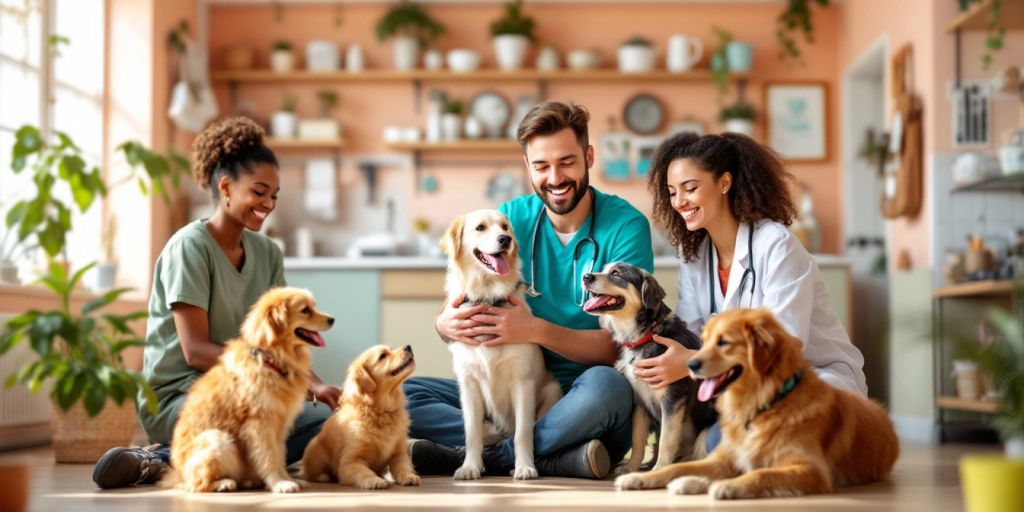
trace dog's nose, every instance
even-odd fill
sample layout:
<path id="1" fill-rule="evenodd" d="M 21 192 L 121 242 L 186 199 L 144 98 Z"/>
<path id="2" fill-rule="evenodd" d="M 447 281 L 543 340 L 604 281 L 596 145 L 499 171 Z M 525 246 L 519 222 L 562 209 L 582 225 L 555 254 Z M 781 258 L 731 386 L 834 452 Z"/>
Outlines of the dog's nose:
<path id="1" fill-rule="evenodd" d="M 413 352 L 411 345 L 405 345 L 403 348 L 404 351 L 410 354 L 414 353 Z"/>
<path id="2" fill-rule="evenodd" d="M 335 322 L 335 318 L 333 317 L 328 317 L 327 321 L 329 326 L 333 326 L 333 325 Z"/>
<path id="3" fill-rule="evenodd" d="M 512 240 L 512 237 L 508 235 L 500 235 L 496 238 L 501 248 L 507 248 L 510 244 Z"/>
<path id="4" fill-rule="evenodd" d="M 699 370 L 702 366 L 702 361 L 699 359 L 691 359 L 688 363 L 688 365 L 687 365 L 690 370 L 695 372 Z"/>
<path id="5" fill-rule="evenodd" d="M 594 274 L 590 273 L 585 273 L 582 278 L 584 283 L 587 284 L 591 284 L 595 279 L 595 278 Z"/>

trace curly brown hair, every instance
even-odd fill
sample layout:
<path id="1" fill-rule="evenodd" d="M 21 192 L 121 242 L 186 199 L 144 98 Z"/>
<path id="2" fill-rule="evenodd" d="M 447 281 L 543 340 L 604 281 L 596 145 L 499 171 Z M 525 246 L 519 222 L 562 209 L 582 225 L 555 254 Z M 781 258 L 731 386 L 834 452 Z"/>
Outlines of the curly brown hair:
<path id="1" fill-rule="evenodd" d="M 670 137 L 659 146 L 654 156 L 648 182 L 648 189 L 653 195 L 653 219 L 674 246 L 679 247 L 686 262 L 692 261 L 707 235 L 707 230 L 689 231 L 680 215 L 672 206 L 667 183 L 667 172 L 670 164 L 677 159 L 689 159 L 700 168 L 713 174 L 716 181 L 727 171 L 732 174 L 732 183 L 727 195 L 730 211 L 740 223 L 770 219 L 790 226 L 797 212 L 787 182 L 794 180 L 781 158 L 769 148 L 744 135 L 733 133 L 712 134 L 700 136 L 692 132 L 683 132 Z"/>
<path id="2" fill-rule="evenodd" d="M 267 163 L 277 166 L 278 162 L 274 154 L 264 143 L 264 129 L 247 117 L 232 117 L 217 122 L 207 127 L 193 142 L 192 151 L 193 178 L 202 189 L 210 189 L 214 201 L 218 200 L 218 189 L 216 184 L 223 175 L 235 182 L 241 172 L 250 173 L 253 165 L 257 163 Z"/>

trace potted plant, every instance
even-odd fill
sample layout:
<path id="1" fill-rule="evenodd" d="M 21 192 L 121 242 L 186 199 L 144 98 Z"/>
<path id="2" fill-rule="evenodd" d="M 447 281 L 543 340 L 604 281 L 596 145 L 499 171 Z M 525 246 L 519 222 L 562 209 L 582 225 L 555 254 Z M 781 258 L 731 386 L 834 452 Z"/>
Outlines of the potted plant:
<path id="1" fill-rule="evenodd" d="M 753 122 L 756 118 L 756 109 L 750 104 L 744 101 L 738 101 L 737 103 L 722 108 L 719 118 L 720 122 L 724 125 L 725 131 L 751 136 L 753 133 Z"/>
<path id="2" fill-rule="evenodd" d="M 408 0 L 403 0 L 391 8 L 379 22 L 376 27 L 376 33 L 379 40 L 383 41 L 393 38 L 393 56 L 395 68 L 399 70 L 410 70 L 416 67 L 420 48 L 425 48 L 444 33 L 444 26 L 432 18 L 420 5 Z"/>
<path id="3" fill-rule="evenodd" d="M 295 112 L 298 99 L 294 94 L 286 91 L 282 96 L 282 102 L 279 110 L 273 113 L 271 117 L 271 132 L 274 137 L 283 138 L 290 138 L 295 137 L 297 128 L 297 120 Z"/>
<path id="4" fill-rule="evenodd" d="M 712 28 L 718 40 L 717 44 L 709 59 L 709 68 L 719 93 L 721 95 L 725 93 L 728 87 L 729 79 L 729 68 L 726 50 L 733 39 L 732 33 L 719 26 L 713 26 Z"/>
<path id="5" fill-rule="evenodd" d="M 441 124 L 442 140 L 456 140 L 461 137 L 462 119 L 461 121 L 462 107 L 462 103 L 458 100 L 451 99 L 446 100 L 442 108 Z"/>
<path id="6" fill-rule="evenodd" d="M 1024 480 L 1024 320 L 1018 315 L 999 307 L 988 310 L 986 317 L 992 336 L 987 343 L 978 343 L 960 335 L 957 340 L 961 352 L 977 363 L 978 367 L 990 378 L 999 401 L 996 423 L 1004 441 L 1004 456 L 966 456 L 961 460 L 960 469 L 966 506 L 969 512 L 978 512 L 992 510 L 1024 510 L 1024 488 L 1020 485 Z M 1024 304 L 1024 283 L 1017 281 L 1014 290 L 1016 304 Z"/>
<path id="7" fill-rule="evenodd" d="M 627 73 L 647 72 L 653 69 L 655 55 L 650 40 L 642 36 L 636 35 L 625 42 L 618 48 L 618 64 L 620 72 Z"/>
<path id="8" fill-rule="evenodd" d="M 270 68 L 276 72 L 286 72 L 291 71 L 294 67 L 294 56 L 292 44 L 288 41 L 280 40 L 273 43 L 270 58 Z"/>
<path id="9" fill-rule="evenodd" d="M 802 32 L 808 44 L 813 42 L 813 29 L 811 4 L 815 3 L 822 7 L 827 7 L 831 0 L 787 0 L 786 9 L 778 16 L 777 23 L 776 37 L 781 47 L 779 57 L 781 61 L 790 58 L 796 60 L 800 58 L 800 51 L 792 32 L 797 31 Z"/>
<path id="10" fill-rule="evenodd" d="M 337 120 L 330 118 L 331 111 L 334 109 L 338 102 L 338 96 L 335 91 L 328 89 L 318 90 L 316 95 L 319 103 L 318 108 L 319 119 L 303 119 L 299 121 L 298 130 L 298 137 L 302 139 L 315 139 L 328 140 L 338 138 L 340 133 L 339 126 Z"/>
<path id="11" fill-rule="evenodd" d="M 504 14 L 490 25 L 498 67 L 503 70 L 516 70 L 521 68 L 529 45 L 536 39 L 534 34 L 535 22 L 533 18 L 522 14 L 522 0 L 514 0 L 506 3 L 504 7 Z"/>

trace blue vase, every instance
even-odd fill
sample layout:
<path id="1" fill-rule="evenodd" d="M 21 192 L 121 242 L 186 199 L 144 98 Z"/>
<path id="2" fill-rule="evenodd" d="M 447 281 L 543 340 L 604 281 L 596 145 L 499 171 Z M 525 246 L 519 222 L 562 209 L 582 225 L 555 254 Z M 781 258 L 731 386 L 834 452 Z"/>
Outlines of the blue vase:
<path id="1" fill-rule="evenodd" d="M 753 59 L 753 46 L 747 42 L 733 42 L 727 43 L 726 50 L 726 58 L 728 63 L 728 67 L 731 72 L 743 73 L 748 72 L 752 69 Z"/>

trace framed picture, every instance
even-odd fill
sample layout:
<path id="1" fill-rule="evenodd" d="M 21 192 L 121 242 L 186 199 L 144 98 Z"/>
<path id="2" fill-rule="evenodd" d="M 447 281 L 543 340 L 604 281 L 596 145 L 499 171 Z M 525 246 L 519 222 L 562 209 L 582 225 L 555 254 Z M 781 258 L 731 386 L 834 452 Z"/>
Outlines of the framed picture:
<path id="1" fill-rule="evenodd" d="M 630 141 L 631 137 L 628 133 L 622 132 L 607 132 L 602 135 L 600 157 L 603 163 L 602 169 L 605 179 L 609 181 L 624 181 L 629 179 L 629 159 Z"/>
<path id="2" fill-rule="evenodd" d="M 823 161 L 828 159 L 828 87 L 826 82 L 767 82 L 765 86 L 767 141 L 769 146 L 789 161 Z"/>
<path id="3" fill-rule="evenodd" d="M 696 120 L 682 120 L 671 123 L 670 128 L 670 135 L 675 135 L 682 132 L 693 132 L 699 135 L 703 135 L 705 132 L 704 123 Z"/>
<path id="4" fill-rule="evenodd" d="M 641 179 L 646 179 L 648 173 L 652 164 L 654 154 L 659 146 L 666 138 L 662 136 L 647 136 L 645 137 L 635 137 L 633 140 L 633 146 L 635 150 L 635 166 L 636 176 Z"/>

